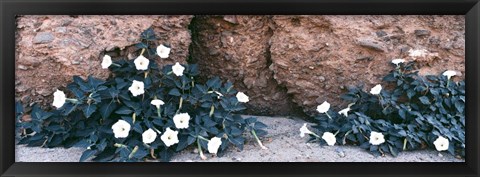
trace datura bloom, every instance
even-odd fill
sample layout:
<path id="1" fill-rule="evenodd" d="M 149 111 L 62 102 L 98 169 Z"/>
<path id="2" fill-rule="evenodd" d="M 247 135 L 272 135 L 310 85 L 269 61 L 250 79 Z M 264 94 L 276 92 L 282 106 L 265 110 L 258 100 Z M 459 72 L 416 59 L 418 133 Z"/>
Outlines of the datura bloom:
<path id="1" fill-rule="evenodd" d="M 219 148 L 222 143 L 221 138 L 215 137 L 213 137 L 208 143 L 208 145 L 207 143 L 209 153 L 215 154 L 217 153 Z"/>
<path id="2" fill-rule="evenodd" d="M 172 49 L 163 45 L 159 45 L 161 46 L 158 46 L 156 50 L 158 55 L 159 55 L 160 58 L 168 58 L 171 50 Z"/>
<path id="3" fill-rule="evenodd" d="M 148 69 L 149 61 L 150 63 L 149 59 L 146 58 L 142 55 L 138 56 L 134 61 L 134 65 L 135 64 L 137 70 L 146 70 Z"/>
<path id="4" fill-rule="evenodd" d="M 171 147 L 170 146 L 178 143 L 179 142 L 178 135 L 178 131 L 174 131 L 169 128 L 167 128 L 165 132 L 161 137 L 161 139 L 167 147 Z"/>
<path id="5" fill-rule="evenodd" d="M 178 63 L 180 62 L 176 62 L 176 64 L 172 66 L 172 70 L 175 75 L 178 76 L 183 76 L 183 73 L 185 69 L 185 67 L 184 67 L 180 64 Z"/>
<path id="6" fill-rule="evenodd" d="M 108 69 L 109 66 L 112 65 L 112 61 L 110 56 L 109 55 L 105 55 L 103 58 L 101 65 L 103 69 Z"/>
<path id="7" fill-rule="evenodd" d="M 403 59 L 393 59 L 391 62 L 396 65 L 398 66 L 400 63 L 404 63 L 406 61 Z"/>
<path id="8" fill-rule="evenodd" d="M 376 95 L 380 94 L 381 90 L 382 90 L 382 86 L 379 84 L 377 85 L 371 89 L 370 93 L 374 95 Z"/>
<path id="9" fill-rule="evenodd" d="M 133 96 L 137 96 L 143 94 L 144 94 L 144 83 L 141 81 L 133 80 L 132 85 L 130 86 L 128 90 L 132 93 Z"/>
<path id="10" fill-rule="evenodd" d="M 115 138 L 126 138 L 129 134 L 130 128 L 131 130 L 131 125 L 127 122 L 123 120 L 119 120 L 114 124 L 113 123 L 112 128 Z"/>
<path id="11" fill-rule="evenodd" d="M 52 105 L 56 107 L 58 109 L 60 108 L 65 104 L 66 100 L 66 96 L 64 92 L 57 89 L 55 93 L 54 91 L 54 99 Z"/>
<path id="12" fill-rule="evenodd" d="M 307 123 L 304 123 L 302 127 L 300 129 L 300 137 L 304 137 L 306 133 L 307 134 L 311 134 L 314 133 L 310 131 L 307 127 Z"/>
<path id="13" fill-rule="evenodd" d="M 343 109 L 337 113 L 342 114 L 346 117 L 348 117 L 348 112 L 351 110 L 350 107 L 346 107 L 348 108 Z"/>
<path id="14" fill-rule="evenodd" d="M 245 103 L 249 102 L 249 97 L 245 94 L 242 92 L 238 92 L 236 95 L 237 100 L 240 102 Z"/>
<path id="15" fill-rule="evenodd" d="M 176 128 L 181 129 L 185 129 L 189 127 L 189 123 L 190 117 L 188 113 L 179 113 L 181 114 L 176 114 L 173 118 L 174 123 L 176 127 Z"/>
<path id="16" fill-rule="evenodd" d="M 448 150 L 449 144 L 449 140 L 441 136 L 440 136 L 432 143 L 434 144 L 437 151 L 443 151 Z"/>
<path id="17" fill-rule="evenodd" d="M 330 132 L 324 132 L 322 136 L 322 139 L 326 141 L 329 146 L 333 146 L 336 142 L 336 139 L 334 134 Z"/>
<path id="18" fill-rule="evenodd" d="M 325 113 L 329 110 L 330 106 L 330 104 L 326 101 L 325 100 L 322 104 L 317 106 L 317 111 L 320 113 Z"/>
<path id="19" fill-rule="evenodd" d="M 385 142 L 384 136 L 383 134 L 378 132 L 372 131 L 370 134 L 370 141 L 369 139 L 370 144 L 375 145 L 379 145 Z"/>
<path id="20" fill-rule="evenodd" d="M 449 79 L 453 76 L 457 75 L 456 74 L 456 72 L 451 70 L 446 70 L 448 71 L 445 71 L 442 75 L 447 77 Z"/>
<path id="21" fill-rule="evenodd" d="M 158 110 L 162 104 L 163 106 L 164 104 L 164 102 L 163 101 L 158 99 L 155 99 L 151 101 L 151 104 L 157 107 Z"/>
<path id="22" fill-rule="evenodd" d="M 146 130 L 143 134 L 142 132 L 142 139 L 143 143 L 148 144 L 154 142 L 157 136 L 157 134 L 154 130 L 150 128 L 151 129 Z"/>

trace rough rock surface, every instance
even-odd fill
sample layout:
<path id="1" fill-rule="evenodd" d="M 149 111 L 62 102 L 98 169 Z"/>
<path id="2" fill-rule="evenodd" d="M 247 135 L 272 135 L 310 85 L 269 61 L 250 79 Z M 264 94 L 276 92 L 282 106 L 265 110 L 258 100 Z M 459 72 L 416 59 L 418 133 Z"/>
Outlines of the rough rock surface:
<path id="1" fill-rule="evenodd" d="M 188 56 L 190 62 L 199 64 L 204 79 L 215 76 L 234 82 L 236 88 L 250 96 L 248 113 L 259 115 L 288 115 L 294 113 L 300 105 L 306 113 L 314 113 L 314 108 L 324 101 L 331 102 L 333 107 L 343 108 L 348 104 L 341 101 L 339 97 L 350 86 L 365 84 L 366 90 L 379 83 L 384 75 L 391 69 L 390 61 L 395 58 L 414 59 L 408 56 L 408 49 L 424 49 L 428 51 L 428 57 L 416 58 L 421 74 L 437 74 L 448 69 L 455 70 L 464 75 L 465 67 L 465 16 L 290 16 L 258 16 L 228 15 L 224 16 L 191 16 L 22 16 L 17 19 L 16 68 L 16 97 L 24 103 L 41 102 L 50 104 L 55 89 L 64 87 L 74 74 L 85 77 L 89 74 L 103 78 L 107 77 L 108 73 L 100 67 L 101 57 L 106 53 L 113 56 L 114 60 L 120 57 L 135 58 L 138 53 L 133 45 L 138 42 L 140 33 L 152 25 L 160 37 L 159 42 L 172 45 L 172 52 L 169 59 L 155 59 L 161 63 L 185 62 Z M 190 36 L 189 24 L 193 32 Z"/>
<path id="2" fill-rule="evenodd" d="M 123 57 L 133 58 L 140 54 L 133 45 L 140 41 L 140 33 L 152 26 L 159 37 L 158 44 L 170 44 L 172 49 L 169 59 L 160 59 L 158 56 L 155 60 L 161 65 L 174 63 L 174 60 L 185 64 L 188 53 L 188 48 L 191 42 L 190 32 L 187 28 L 193 16 L 137 16 L 34 16 L 29 15 L 17 17 L 16 56 L 16 97 L 26 103 L 39 102 L 44 104 L 49 104 L 53 98 L 52 94 L 57 88 L 62 89 L 71 81 L 73 74 L 85 77 L 90 74 L 96 77 L 105 78 L 109 75 L 108 71 L 102 69 L 100 64 L 104 53 L 112 56 L 113 60 Z"/>
<path id="3" fill-rule="evenodd" d="M 261 115 L 284 115 L 291 114 L 295 109 L 295 105 L 291 102 L 286 93 L 286 89 L 278 85 L 273 78 L 273 71 L 268 69 L 270 64 L 269 41 L 272 34 L 270 21 L 270 16 L 249 16 L 227 15 L 225 16 L 197 16 L 193 21 L 193 32 L 194 36 L 193 43 L 192 58 L 194 63 L 198 63 L 204 78 L 209 78 L 215 76 L 221 76 L 222 79 L 232 81 L 236 89 L 244 92 L 250 97 L 250 101 L 247 106 L 250 113 Z"/>
<path id="4" fill-rule="evenodd" d="M 380 83 L 383 76 L 391 70 L 391 60 L 397 58 L 404 58 L 408 61 L 415 59 L 408 57 L 408 49 L 424 49 L 428 51 L 428 57 L 415 58 L 419 65 L 420 74 L 438 74 L 448 69 L 464 73 L 465 57 L 465 23 L 464 16 L 369 16 L 276 16 L 272 18 L 274 26 L 270 49 L 272 64 L 270 68 L 274 73 L 274 79 L 281 85 L 286 87 L 288 91 L 293 97 L 293 101 L 303 107 L 306 112 L 314 113 L 315 107 L 325 101 L 331 102 L 333 106 L 346 107 L 347 103 L 343 103 L 339 97 L 350 86 L 365 84 L 365 89 L 369 89 L 374 85 Z"/>

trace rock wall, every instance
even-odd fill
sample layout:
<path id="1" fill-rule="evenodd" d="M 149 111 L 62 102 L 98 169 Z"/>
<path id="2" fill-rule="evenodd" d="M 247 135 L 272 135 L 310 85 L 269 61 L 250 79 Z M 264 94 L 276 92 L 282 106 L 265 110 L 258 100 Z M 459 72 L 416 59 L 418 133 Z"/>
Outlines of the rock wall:
<path id="1" fill-rule="evenodd" d="M 291 115 L 301 107 L 305 113 L 313 114 L 316 106 L 324 101 L 332 102 L 334 106 L 344 107 L 348 104 L 341 101 L 339 97 L 348 86 L 364 84 L 367 89 L 380 82 L 383 76 L 391 69 L 390 59 L 399 58 L 414 60 L 406 53 L 410 49 L 427 49 L 429 56 L 424 58 L 417 58 L 420 74 L 437 74 L 447 69 L 456 70 L 463 75 L 465 68 L 465 16 L 326 16 L 252 16 L 228 15 L 223 16 L 153 16 L 23 16 L 18 18 L 16 69 L 16 96 L 25 103 L 38 102 L 50 102 L 53 91 L 69 82 L 72 75 L 86 76 L 90 73 L 98 77 L 105 77 L 109 74 L 100 68 L 101 57 L 106 53 L 116 58 L 122 57 L 135 58 L 135 44 L 138 40 L 140 32 L 152 25 L 160 37 L 159 43 L 170 43 L 173 49 L 169 59 L 156 59 L 161 64 L 172 63 L 176 61 L 199 63 L 203 80 L 216 75 L 233 82 L 236 88 L 250 96 L 251 100 L 248 105 L 249 114 L 266 115 Z"/>
<path id="2" fill-rule="evenodd" d="M 40 102 L 44 105 L 49 104 L 53 100 L 52 93 L 58 88 L 65 87 L 67 83 L 71 82 L 72 76 L 77 75 L 85 77 L 91 74 L 97 77 L 106 78 L 110 72 L 101 68 L 100 64 L 105 53 L 112 56 L 113 60 L 124 57 L 131 59 L 136 58 L 137 53 L 134 44 L 140 41 L 140 33 L 149 27 L 153 27 L 159 38 L 158 44 L 171 44 L 172 50 L 169 59 L 156 58 L 156 61 L 161 65 L 177 62 L 185 62 L 188 55 L 188 51 L 191 41 L 190 32 L 187 28 L 193 16 L 140 16 L 136 15 L 130 16 L 21 16 L 17 18 L 16 51 L 16 97 L 24 103 Z"/>

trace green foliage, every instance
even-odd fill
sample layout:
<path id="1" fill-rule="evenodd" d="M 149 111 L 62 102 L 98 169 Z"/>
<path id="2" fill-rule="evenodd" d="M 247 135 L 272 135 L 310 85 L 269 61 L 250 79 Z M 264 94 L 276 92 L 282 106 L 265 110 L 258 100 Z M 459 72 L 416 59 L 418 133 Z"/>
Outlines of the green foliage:
<path id="1" fill-rule="evenodd" d="M 80 162 L 93 157 L 93 161 L 111 161 L 130 162 L 156 158 L 167 162 L 175 153 L 183 150 L 198 140 L 203 149 L 207 149 L 207 140 L 213 137 L 221 137 L 222 143 L 219 149 L 218 156 L 222 155 L 230 143 L 242 150 L 245 139 L 244 132 L 250 133 L 255 132 L 260 136 L 267 134 L 263 129 L 267 126 L 253 118 L 244 119 L 237 113 L 245 109 L 243 103 L 239 102 L 235 96 L 237 92 L 231 82 L 224 83 L 217 77 L 211 78 L 204 84 L 195 82 L 199 73 L 197 64 L 182 65 L 185 69 L 182 76 L 178 76 L 172 72 L 172 65 L 168 65 L 160 69 L 154 61 L 149 62 L 148 70 L 137 70 L 133 60 L 117 60 L 108 69 L 113 73 L 106 81 L 90 76 L 85 80 L 78 76 L 73 76 L 73 82 L 66 87 L 75 99 L 68 99 L 61 108 L 48 112 L 35 105 L 31 111 L 32 121 L 18 123 L 19 127 L 35 133 L 24 136 L 19 143 L 31 146 L 56 147 L 81 147 L 87 149 L 81 157 Z M 154 142 L 146 144 L 142 141 L 142 133 L 151 128 L 162 133 L 168 128 L 177 131 L 179 142 L 169 147 L 163 142 L 159 133 Z M 141 34 L 142 42 L 136 45 L 141 55 L 145 52 L 150 59 L 157 53 L 150 43 L 156 40 L 154 31 L 150 28 Z M 127 138 L 115 138 L 111 126 L 119 120 L 124 120 L 132 126 Z M 180 113 L 188 113 L 191 118 L 187 129 L 177 129 L 172 117 Z M 134 97 L 129 89 L 135 79 L 144 83 L 144 93 Z M 161 105 L 159 109 L 150 102 L 155 99 L 163 100 L 165 104 Z M 22 106 L 17 104 L 17 118 L 23 114 Z"/>
<path id="2" fill-rule="evenodd" d="M 347 117 L 331 110 L 327 113 L 333 118 L 328 118 L 326 114 L 321 114 L 317 117 L 318 125 L 313 126 L 319 133 L 328 132 L 336 132 L 337 143 L 357 145 L 368 150 L 375 155 L 391 154 L 396 156 L 400 151 L 422 149 L 428 147 L 435 148 L 433 142 L 440 136 L 447 138 L 449 142 L 448 152 L 455 155 L 465 156 L 465 81 L 454 82 L 443 75 L 421 77 L 413 69 L 414 62 L 404 64 L 403 62 L 382 79 L 390 89 L 383 89 L 379 95 L 373 95 L 367 92 L 363 91 L 361 87 L 349 88 L 349 92 L 341 96 L 346 101 L 353 103 Z M 380 132 L 385 136 L 385 142 L 379 145 L 373 145 L 368 141 L 371 131 Z M 315 136 L 311 136 L 310 141 L 316 140 Z M 326 144 L 321 139 L 320 144 Z"/>

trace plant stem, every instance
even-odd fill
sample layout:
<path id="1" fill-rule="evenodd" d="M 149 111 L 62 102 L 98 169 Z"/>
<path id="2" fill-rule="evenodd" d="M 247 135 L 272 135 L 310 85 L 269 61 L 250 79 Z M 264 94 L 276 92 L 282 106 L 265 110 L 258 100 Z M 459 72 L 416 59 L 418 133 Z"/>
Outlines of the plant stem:
<path id="1" fill-rule="evenodd" d="M 140 54 L 141 55 L 143 55 L 144 51 L 145 53 L 145 48 L 143 48 Z"/>
<path id="2" fill-rule="evenodd" d="M 131 159 L 136 152 L 137 152 L 139 147 L 137 146 L 136 145 L 130 154 L 129 154 L 128 158 Z"/>
<path id="3" fill-rule="evenodd" d="M 403 150 L 405 151 L 406 150 L 407 138 L 405 138 L 403 144 Z"/>
<path id="4" fill-rule="evenodd" d="M 257 136 L 255 130 L 252 130 L 251 132 L 252 134 L 255 138 L 260 147 L 265 150 L 268 149 L 268 148 L 264 146 Z"/>
<path id="5" fill-rule="evenodd" d="M 183 97 L 180 97 L 179 106 L 177 113 L 178 112 L 179 112 L 182 107 L 183 101 Z"/>
<path id="6" fill-rule="evenodd" d="M 209 118 L 210 116 L 211 118 L 214 113 L 215 108 L 213 104 L 212 103 L 211 109 L 209 114 Z"/>
<path id="7" fill-rule="evenodd" d="M 332 118 L 328 113 L 328 111 L 324 113 L 328 116 L 329 119 L 333 119 Z"/>
<path id="8" fill-rule="evenodd" d="M 161 110 L 160 105 L 157 109 L 157 113 L 159 118 L 161 118 Z"/>
<path id="9" fill-rule="evenodd" d="M 207 159 L 206 155 L 205 157 L 202 151 L 202 149 L 200 143 L 200 135 L 197 139 L 197 144 L 199 153 L 202 160 L 206 160 Z"/>

